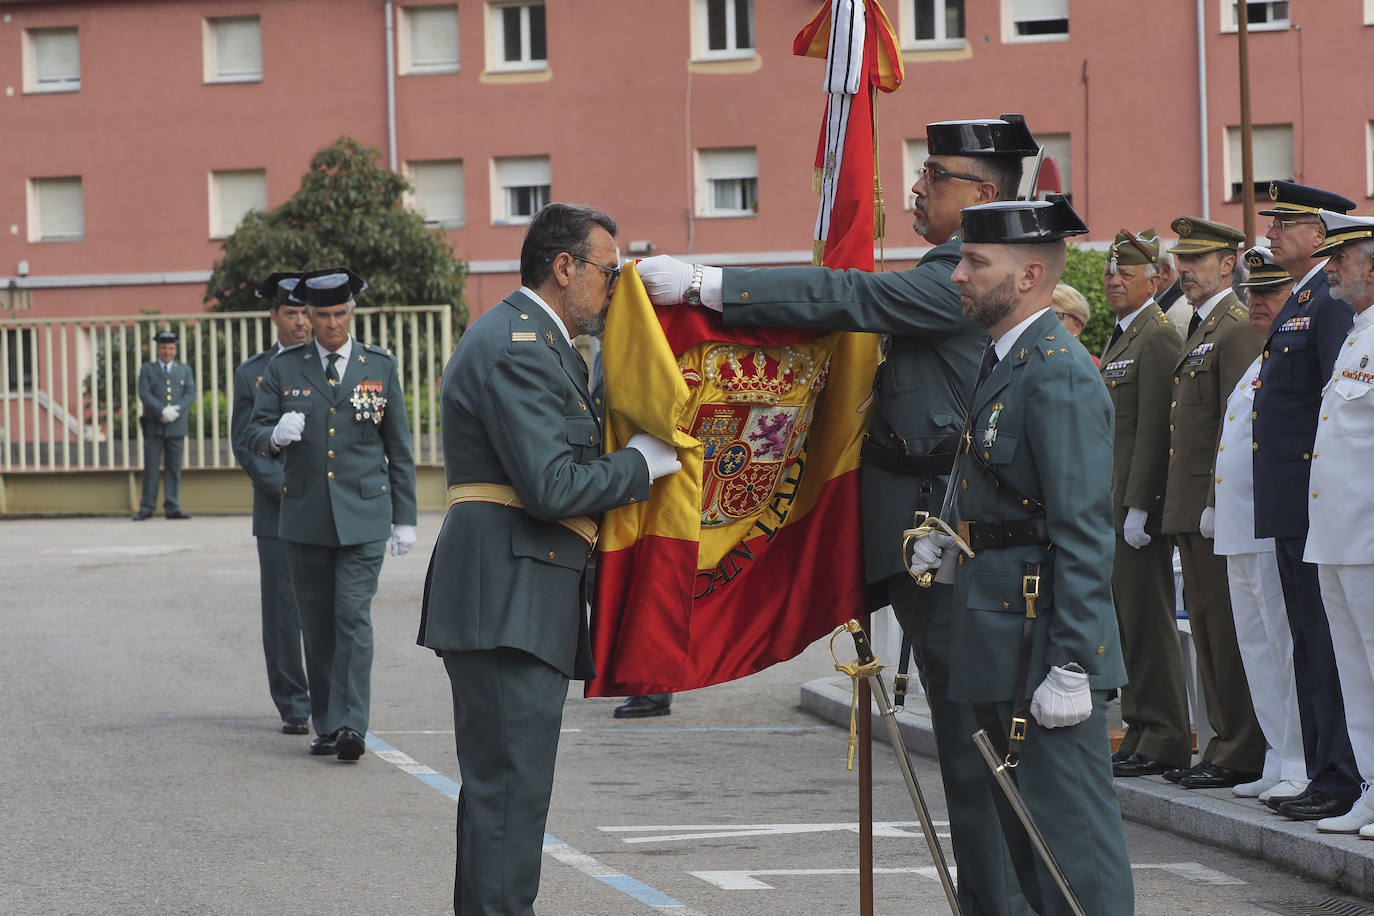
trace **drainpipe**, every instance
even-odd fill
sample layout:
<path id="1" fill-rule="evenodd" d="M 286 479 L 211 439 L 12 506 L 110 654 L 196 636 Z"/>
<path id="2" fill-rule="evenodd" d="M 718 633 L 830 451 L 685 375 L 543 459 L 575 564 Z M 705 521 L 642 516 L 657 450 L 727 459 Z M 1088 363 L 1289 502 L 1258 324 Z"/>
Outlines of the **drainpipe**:
<path id="1" fill-rule="evenodd" d="M 1200 128 L 1200 171 L 1201 217 L 1210 220 L 1209 149 L 1209 132 L 1207 98 L 1207 74 L 1205 41 L 1206 37 L 1205 24 L 1205 0 L 1196 0 L 1197 18 L 1197 52 L 1199 72 L 1198 83 L 1199 122 Z"/>
<path id="2" fill-rule="evenodd" d="M 396 67 L 395 62 L 395 47 L 393 0 L 387 0 L 384 4 L 386 49 L 386 89 L 388 152 L 389 169 L 396 172 L 398 165 L 397 158 L 395 82 Z"/>

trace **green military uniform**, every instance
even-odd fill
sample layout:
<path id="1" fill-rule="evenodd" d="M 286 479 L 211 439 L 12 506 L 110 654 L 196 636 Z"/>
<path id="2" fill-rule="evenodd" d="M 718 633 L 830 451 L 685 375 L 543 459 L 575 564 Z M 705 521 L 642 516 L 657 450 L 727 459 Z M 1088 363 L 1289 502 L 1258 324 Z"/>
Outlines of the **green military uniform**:
<path id="1" fill-rule="evenodd" d="M 317 341 L 312 341 L 282 350 L 263 370 L 247 435 L 250 447 L 261 459 L 273 455 L 272 431 L 285 412 L 298 411 L 306 415 L 302 438 L 280 450 L 284 461 L 279 536 L 284 541 L 304 637 L 315 730 L 322 737 L 345 727 L 366 735 L 370 701 L 370 673 L 373 649 L 370 608 L 392 524 L 416 524 L 415 474 L 404 399 L 395 359 L 386 350 L 351 338 L 351 353 L 337 385 L 329 385 Z"/>
<path id="2" fill-rule="evenodd" d="M 233 381 L 234 398 L 231 431 L 231 441 L 236 459 L 251 479 L 253 487 L 253 513 L 252 532 L 257 542 L 260 576 L 262 638 L 270 695 L 283 720 L 308 717 L 312 711 L 306 676 L 302 661 L 301 628 L 283 542 L 278 538 L 282 495 L 283 463 L 280 455 L 261 455 L 250 447 L 247 435 L 256 393 L 268 363 L 280 350 L 279 344 L 250 358 L 236 369 Z M 324 714 L 322 697 L 317 713 Z"/>
<path id="3" fill-rule="evenodd" d="M 1128 327 L 1116 333 L 1102 355 L 1099 367 L 1113 406 L 1114 432 L 1111 484 L 1115 534 L 1112 588 L 1128 681 L 1121 691 L 1121 717 L 1128 728 L 1119 748 L 1119 759 L 1138 754 L 1167 767 L 1187 767 L 1192 757 L 1185 675 L 1177 632 L 1172 539 L 1160 533 L 1168 460 L 1168 418 L 1172 393 L 1172 371 L 1178 355 L 1179 334 L 1152 298 L 1132 317 Z M 1119 236 L 1110 255 L 1121 264 L 1144 265 L 1157 255 L 1157 241 L 1132 244 Z M 1146 530 L 1152 541 L 1139 549 L 1128 544 L 1122 534 L 1129 507 L 1147 511 Z"/>
<path id="4" fill-rule="evenodd" d="M 196 395 L 194 374 L 188 365 L 175 360 L 165 367 L 159 360 L 153 360 L 140 367 L 137 384 L 138 397 L 142 408 L 141 427 L 143 435 L 143 467 L 139 516 L 150 516 L 156 508 L 160 465 L 165 465 L 164 511 L 169 515 L 180 514 L 179 489 L 185 440 L 189 430 L 187 415 Z M 169 423 L 162 422 L 161 413 L 168 406 L 176 406 L 180 412 L 177 419 Z"/>
<path id="5" fill-rule="evenodd" d="M 1174 535 L 1180 553 L 1186 602 L 1201 684 L 1213 738 L 1202 751 L 1202 762 L 1247 774 L 1259 774 L 1266 746 L 1256 719 L 1238 646 L 1232 613 L 1225 557 L 1214 555 L 1212 539 L 1200 535 L 1200 515 L 1213 501 L 1215 461 L 1227 399 L 1242 375 L 1260 352 L 1261 342 L 1249 325 L 1247 312 L 1230 289 L 1210 299 L 1210 310 L 1187 338 L 1173 365 L 1169 458 L 1162 532 Z M 1181 241 L 1173 250 L 1177 255 L 1215 250 L 1232 251 L 1243 236 L 1229 226 L 1182 217 L 1172 224 Z"/>
<path id="6" fill-rule="evenodd" d="M 442 655 L 452 685 L 457 753 L 464 783 L 459 801 L 455 909 L 461 912 L 530 913 L 538 889 L 543 840 L 568 679 L 594 676 L 582 584 L 589 555 L 589 543 L 562 520 L 581 519 L 649 496 L 650 481 L 644 459 L 632 449 L 601 455 L 602 434 L 588 385 L 588 371 L 553 315 L 522 289 L 480 317 L 466 330 L 445 370 L 441 388 L 445 467 L 452 502 L 436 542 L 426 583 L 418 642 Z M 502 488 L 504 495 L 482 496 L 492 486 Z"/>

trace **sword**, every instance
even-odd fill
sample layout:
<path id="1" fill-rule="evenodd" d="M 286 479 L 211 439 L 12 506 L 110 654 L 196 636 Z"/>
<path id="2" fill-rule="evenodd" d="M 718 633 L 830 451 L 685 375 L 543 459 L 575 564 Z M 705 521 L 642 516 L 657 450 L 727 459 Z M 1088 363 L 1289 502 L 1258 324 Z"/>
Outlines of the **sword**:
<path id="1" fill-rule="evenodd" d="M 1086 916 L 1086 913 L 1043 835 L 1034 821 L 1017 788 L 1007 771 L 1015 765 L 999 759 L 987 731 L 982 728 L 973 735 L 973 740 L 1007 799 L 1013 811 L 1023 826 L 1029 839 L 1063 894 L 1071 911 L 1076 916 Z"/>
<path id="2" fill-rule="evenodd" d="M 857 620 L 851 619 L 841 628 L 852 634 L 860 666 L 855 673 L 868 680 L 879 705 L 879 710 L 918 817 L 922 832 L 930 850 L 934 864 L 952 913 L 956 916 L 961 916 L 962 912 L 954 885 L 926 803 L 913 769 L 895 717 L 895 709 L 891 703 L 881 676 L 881 666 L 877 664 L 870 644 L 862 626 Z"/>

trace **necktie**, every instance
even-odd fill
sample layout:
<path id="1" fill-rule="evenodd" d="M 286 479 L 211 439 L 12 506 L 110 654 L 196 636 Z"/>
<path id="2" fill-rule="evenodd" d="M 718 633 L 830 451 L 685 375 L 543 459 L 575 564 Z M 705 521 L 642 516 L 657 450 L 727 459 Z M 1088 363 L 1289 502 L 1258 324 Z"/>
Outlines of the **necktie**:
<path id="1" fill-rule="evenodd" d="M 1121 325 L 1118 323 L 1114 324 L 1113 331 L 1110 338 L 1108 348 L 1109 350 L 1119 340 L 1123 332 Z"/>
<path id="2" fill-rule="evenodd" d="M 987 353 L 983 361 L 983 367 L 978 379 L 978 383 L 982 384 L 990 375 L 999 361 L 994 345 L 990 342 Z"/>
<path id="3" fill-rule="evenodd" d="M 1201 324 L 1202 320 L 1200 314 L 1195 311 L 1193 316 L 1190 321 L 1189 325 L 1188 338 L 1191 338 Z"/>
<path id="4" fill-rule="evenodd" d="M 335 353 L 330 353 L 327 358 L 329 363 L 326 373 L 327 378 L 331 384 L 337 385 L 340 380 L 337 370 L 337 361 L 341 358 L 339 354 Z"/>

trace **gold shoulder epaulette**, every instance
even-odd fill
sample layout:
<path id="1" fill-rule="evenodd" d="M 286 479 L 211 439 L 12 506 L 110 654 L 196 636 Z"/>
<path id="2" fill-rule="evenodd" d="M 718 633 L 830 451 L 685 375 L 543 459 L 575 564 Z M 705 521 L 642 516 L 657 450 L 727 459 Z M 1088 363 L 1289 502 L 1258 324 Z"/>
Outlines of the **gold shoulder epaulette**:
<path id="1" fill-rule="evenodd" d="M 537 336 L 535 332 L 512 332 L 511 337 L 511 342 L 532 342 L 537 340 Z"/>

